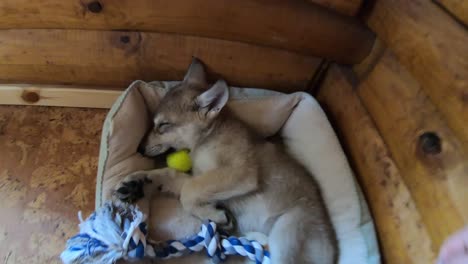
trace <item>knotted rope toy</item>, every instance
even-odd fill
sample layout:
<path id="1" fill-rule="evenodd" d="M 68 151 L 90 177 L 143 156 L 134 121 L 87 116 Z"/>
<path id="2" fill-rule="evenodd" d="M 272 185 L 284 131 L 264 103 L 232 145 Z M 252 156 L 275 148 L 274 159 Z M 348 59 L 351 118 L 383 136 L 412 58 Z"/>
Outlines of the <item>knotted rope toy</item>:
<path id="1" fill-rule="evenodd" d="M 80 214 L 80 233 L 67 241 L 66 249 L 61 254 L 62 261 L 67 264 L 96 263 L 111 264 L 120 259 L 129 260 L 141 259 L 145 257 L 165 259 L 187 255 L 206 249 L 207 255 L 212 258 L 212 263 L 218 263 L 225 260 L 228 255 L 239 255 L 247 257 L 258 264 L 270 264 L 269 252 L 265 250 L 259 242 L 242 237 L 229 237 L 217 232 L 215 223 L 208 220 L 203 223 L 199 233 L 182 240 L 171 240 L 164 242 L 152 242 L 147 237 L 146 216 L 139 210 L 137 206 L 113 202 L 107 202 L 104 206 L 92 213 L 84 222 Z"/>

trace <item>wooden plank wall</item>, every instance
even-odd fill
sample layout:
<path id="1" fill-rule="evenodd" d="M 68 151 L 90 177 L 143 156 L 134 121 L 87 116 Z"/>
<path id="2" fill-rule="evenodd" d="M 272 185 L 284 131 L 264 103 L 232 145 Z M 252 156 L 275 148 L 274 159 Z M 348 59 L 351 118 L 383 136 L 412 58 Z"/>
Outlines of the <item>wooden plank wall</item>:
<path id="1" fill-rule="evenodd" d="M 370 31 L 359 25 L 358 21 L 347 16 L 342 16 L 335 12 L 331 12 L 302 0 L 285 1 L 277 0 L 242 0 L 233 4 L 231 0 L 171 0 L 169 5 L 166 0 L 123 0 L 75 1 L 47 0 L 47 6 L 40 1 L 16 0 L 2 0 L 0 6 L 0 28 L 4 29 L 45 28 L 58 29 L 119 30 L 145 31 L 180 34 L 251 43 L 296 51 L 304 54 L 321 57 L 347 63 L 357 63 L 365 57 L 372 45 L 373 36 Z M 344 5 L 348 0 L 322 0 L 322 5 L 331 2 L 335 6 L 348 6 L 355 9 L 359 4 L 358 0 Z"/>
<path id="2" fill-rule="evenodd" d="M 468 31 L 463 21 L 465 15 L 463 1 L 390 0 L 377 0 L 367 16 L 363 18 L 378 38 L 371 54 L 360 64 L 347 69 L 333 66 L 318 93 L 318 97 L 335 125 L 363 187 L 376 223 L 384 260 L 388 263 L 405 263 L 409 264 L 434 263 L 441 245 L 448 236 L 468 223 L 468 44 Z"/>
<path id="3" fill-rule="evenodd" d="M 377 128 L 351 85 L 337 66 L 331 68 L 326 79 L 321 88 L 317 98 L 335 127 L 361 185 L 370 207 L 375 223 L 384 259 L 390 264 L 397 263 L 413 264 L 420 263 L 434 263 L 435 256 L 426 225 L 422 220 L 422 216 L 416 208 L 416 203 L 409 188 L 405 183 L 402 172 L 398 167 Z"/>
<path id="4" fill-rule="evenodd" d="M 284 50 L 231 41 L 180 35 L 143 32 L 130 32 L 108 31 L 28 29 L 20 30 L 0 30 L 0 80 L 7 82 L 18 82 L 56 84 L 77 84 L 81 85 L 125 87 L 135 79 L 152 80 L 181 80 L 193 56 L 201 58 L 208 66 L 214 75 L 221 75 L 232 85 L 262 87 L 287 91 L 299 90 L 304 88 L 320 62 L 317 58 L 302 55 Z"/>
<path id="5" fill-rule="evenodd" d="M 461 142 L 454 134 L 436 108 L 422 90 L 420 86 L 404 68 L 400 66 L 391 53 L 386 53 L 370 75 L 358 86 L 357 91 L 363 103 L 371 114 L 395 161 L 398 165 L 405 182 L 411 192 L 422 217 L 423 222 L 427 225 L 435 253 L 447 235 L 455 231 L 468 221 L 468 197 L 467 193 L 468 179 L 467 175 L 468 169 L 468 158 L 465 154 Z"/>
<path id="6" fill-rule="evenodd" d="M 468 129 L 466 129 L 466 121 L 468 117 L 468 33 L 466 28 L 438 5 L 431 1 L 423 0 L 396 0 L 392 1 L 377 1 L 372 12 L 366 20 L 370 28 L 374 30 L 379 38 L 393 51 L 397 58 L 422 86 L 424 90 L 441 112 L 448 123 L 464 144 L 468 144 Z"/>
<path id="7" fill-rule="evenodd" d="M 181 78 L 192 57 L 197 56 L 207 64 L 215 77 L 220 74 L 232 85 L 268 88 L 289 92 L 305 89 L 322 58 L 348 64 L 359 63 L 370 51 L 375 35 L 353 16 L 361 5 L 361 0 L 320 0 L 315 3 L 301 0 L 286 1 L 250 0 L 239 1 L 234 4 L 229 0 L 176 0 L 168 2 L 163 0 L 76 0 L 72 1 L 50 0 L 43 2 L 23 0 L 5 0 L 0 2 L 0 82 L 17 83 L 64 84 L 123 87 L 135 79 L 152 80 L 176 80 Z"/>

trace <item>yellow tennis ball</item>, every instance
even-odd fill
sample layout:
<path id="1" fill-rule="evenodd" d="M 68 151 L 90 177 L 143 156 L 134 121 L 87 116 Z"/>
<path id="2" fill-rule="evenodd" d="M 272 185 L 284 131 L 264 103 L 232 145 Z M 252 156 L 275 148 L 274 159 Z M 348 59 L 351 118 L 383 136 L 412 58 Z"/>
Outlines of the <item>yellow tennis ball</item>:
<path id="1" fill-rule="evenodd" d="M 182 172 L 187 172 L 191 170 L 192 166 L 192 162 L 188 150 L 180 150 L 167 155 L 166 160 L 168 168 L 169 167 Z"/>

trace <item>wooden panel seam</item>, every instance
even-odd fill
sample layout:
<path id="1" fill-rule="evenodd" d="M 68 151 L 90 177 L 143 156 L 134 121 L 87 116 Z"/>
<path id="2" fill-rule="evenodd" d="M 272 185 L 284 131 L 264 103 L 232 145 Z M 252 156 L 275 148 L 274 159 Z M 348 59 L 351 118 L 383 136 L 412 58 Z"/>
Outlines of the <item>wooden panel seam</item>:
<path id="1" fill-rule="evenodd" d="M 458 22 L 468 28 L 468 1 L 464 0 L 432 0 L 433 2 L 437 4 L 448 13 Z"/>
<path id="2" fill-rule="evenodd" d="M 356 16 L 360 9 L 363 3 L 363 0 L 309 0 L 309 1 L 327 8 L 339 13 L 350 16 Z"/>

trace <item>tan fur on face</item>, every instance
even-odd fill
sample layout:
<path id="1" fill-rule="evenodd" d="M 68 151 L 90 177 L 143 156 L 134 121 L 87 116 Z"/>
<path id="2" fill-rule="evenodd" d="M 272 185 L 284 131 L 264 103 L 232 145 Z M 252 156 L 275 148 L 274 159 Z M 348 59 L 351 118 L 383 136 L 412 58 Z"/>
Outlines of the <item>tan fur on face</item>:
<path id="1" fill-rule="evenodd" d="M 205 121 L 200 118 L 199 112 L 194 110 L 195 100 L 196 96 L 202 92 L 202 87 L 182 83 L 165 94 L 165 98 L 158 107 L 155 115 L 153 119 L 154 126 L 152 131 L 147 136 L 144 143 L 145 149 L 145 155 L 154 156 L 164 152 L 169 148 L 182 149 L 189 149 L 193 148 L 193 142 L 196 142 L 202 127 L 206 126 Z M 158 126 L 162 123 L 169 123 L 170 127 L 168 133 L 159 133 Z M 177 104 L 172 103 L 174 98 L 177 98 Z"/>

